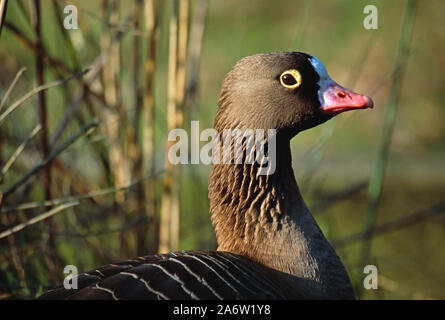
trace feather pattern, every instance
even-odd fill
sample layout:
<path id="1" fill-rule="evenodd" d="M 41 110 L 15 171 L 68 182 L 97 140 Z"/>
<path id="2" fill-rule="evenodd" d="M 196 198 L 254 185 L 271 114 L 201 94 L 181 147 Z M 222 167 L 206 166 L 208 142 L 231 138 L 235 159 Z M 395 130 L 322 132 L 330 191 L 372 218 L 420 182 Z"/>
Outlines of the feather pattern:
<path id="1" fill-rule="evenodd" d="M 282 288 L 270 279 L 270 275 L 265 268 L 250 261 L 244 257 L 226 252 L 206 251 L 182 251 L 168 254 L 147 256 L 121 262 L 117 264 L 110 264 L 94 270 L 78 275 L 78 289 L 65 289 L 62 285 L 45 293 L 38 299 L 112 299 L 116 300 L 125 299 L 157 299 L 161 300 L 178 299 L 184 300 L 193 299 L 278 299 L 292 298 L 282 293 Z"/>

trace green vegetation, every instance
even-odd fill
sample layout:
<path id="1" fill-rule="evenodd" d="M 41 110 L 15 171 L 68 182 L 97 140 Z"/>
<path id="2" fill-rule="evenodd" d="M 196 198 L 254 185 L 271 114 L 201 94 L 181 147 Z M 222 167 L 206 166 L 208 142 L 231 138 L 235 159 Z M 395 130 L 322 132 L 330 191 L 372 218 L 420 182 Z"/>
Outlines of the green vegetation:
<path id="1" fill-rule="evenodd" d="M 71 263 L 83 272 L 99 265 L 158 251 L 161 214 L 164 203 L 179 204 L 179 244 L 174 242 L 175 228 L 171 228 L 169 249 L 216 249 L 216 243 L 208 211 L 207 184 L 210 165 L 185 165 L 180 168 L 164 168 L 169 118 L 189 130 L 190 120 L 200 120 L 200 130 L 212 127 L 222 79 L 234 63 L 244 56 L 260 52 L 297 50 L 312 54 L 322 60 L 334 80 L 355 91 L 371 96 L 376 104 L 374 109 L 343 114 L 326 124 L 300 134 L 292 141 L 295 174 L 307 203 L 324 232 L 335 245 L 351 276 L 360 299 L 445 299 L 444 211 L 445 189 L 445 99 L 443 1 L 379 0 L 371 2 L 378 8 L 378 30 L 366 30 L 363 26 L 365 1 L 255 0 L 191 0 L 188 10 L 184 0 L 154 1 L 155 12 L 149 0 L 41 1 L 16 0 L 9 1 L 0 39 L 0 299 L 33 298 L 64 280 L 63 267 Z M 379 290 L 363 290 L 363 266 L 375 264 L 379 271 Z M 72 3 L 78 8 L 79 30 L 68 30 L 63 27 L 63 7 Z M 168 55 L 172 43 L 177 43 L 176 55 Z M 375 226 L 371 241 L 366 236 L 370 226 Z M 172 20 L 180 32 L 171 32 Z M 188 38 L 188 51 L 180 43 Z M 32 18 L 40 10 L 40 19 Z M 177 67 L 171 70 L 173 58 Z"/>

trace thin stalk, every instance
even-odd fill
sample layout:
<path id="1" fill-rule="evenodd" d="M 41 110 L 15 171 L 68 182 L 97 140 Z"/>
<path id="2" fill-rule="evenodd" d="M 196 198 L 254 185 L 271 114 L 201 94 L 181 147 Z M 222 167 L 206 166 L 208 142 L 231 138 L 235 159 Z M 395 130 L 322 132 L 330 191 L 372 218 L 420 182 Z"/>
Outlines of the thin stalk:
<path id="1" fill-rule="evenodd" d="M 47 63 L 53 67 L 61 70 L 67 73 L 73 73 L 63 62 L 52 56 L 40 46 L 37 46 L 36 42 L 35 42 L 30 39 L 18 28 L 10 22 L 5 22 L 5 27 L 14 34 L 17 38 L 37 55 L 42 55 Z"/>
<path id="2" fill-rule="evenodd" d="M 26 288 L 26 274 L 23 265 L 23 256 L 19 254 L 19 249 L 15 237 L 11 236 L 6 239 L 9 247 L 9 253 L 10 257 L 9 259 L 14 267 L 17 274 L 19 283 L 22 288 Z M 0 219 L 1 223 L 5 226 L 10 226 L 10 219 L 9 214 L 5 213 L 0 215 Z M 2 196 L 0 192 L 0 209 L 1 207 L 1 202 Z"/>
<path id="3" fill-rule="evenodd" d="M 167 118 L 167 131 L 173 130 L 176 126 L 176 106 L 177 66 L 177 40 L 178 18 L 178 0 L 173 0 L 170 20 L 169 33 L 168 66 L 168 87 Z M 171 222 L 174 208 L 172 199 L 174 172 L 173 164 L 168 160 L 168 151 L 174 142 L 169 140 L 167 144 L 165 160 L 165 168 L 166 172 L 163 183 L 163 192 L 161 204 L 161 217 L 160 226 L 159 253 L 164 253 L 169 251 L 171 247 L 170 241 L 171 237 Z"/>
<path id="4" fill-rule="evenodd" d="M 134 4 L 134 16 L 133 23 L 136 34 L 133 39 L 133 83 L 135 107 L 135 112 L 133 124 L 131 127 L 133 134 L 129 141 L 130 153 L 133 163 L 133 173 L 136 179 L 140 179 L 143 174 L 142 143 L 139 142 L 139 135 L 141 131 L 141 118 L 143 107 L 143 93 L 141 83 L 141 66 L 142 62 L 141 47 L 141 22 L 143 10 L 143 2 L 140 0 L 136 0 Z M 145 193 L 143 184 L 137 184 L 135 192 L 136 212 L 136 216 L 141 219 L 145 216 L 145 201 L 144 197 Z M 144 254 L 146 239 L 146 233 L 142 225 L 138 225 L 135 230 L 136 244 L 136 254 L 139 255 Z"/>
<path id="5" fill-rule="evenodd" d="M 35 0 L 33 9 L 33 19 L 32 19 L 35 37 L 35 45 L 38 49 L 38 53 L 35 58 L 36 76 L 38 86 L 43 85 L 44 81 L 44 70 L 45 72 L 44 55 L 41 53 L 46 51 L 43 43 L 42 34 L 41 4 L 40 0 Z M 41 152 L 43 158 L 47 158 L 51 151 L 51 147 L 49 143 L 49 128 L 47 112 L 47 106 L 46 91 L 41 91 L 37 94 L 40 123 L 42 127 L 40 135 Z M 56 278 L 54 273 L 56 266 L 61 266 L 61 259 L 57 252 L 57 249 L 54 237 L 50 235 L 47 240 L 49 253 L 48 258 L 53 261 L 46 263 L 49 269 L 52 270 L 51 275 L 53 282 Z M 52 178 L 51 163 L 49 163 L 42 168 L 42 176 L 45 200 L 49 200 L 52 196 Z M 47 227 L 51 234 L 57 232 L 57 226 L 53 220 L 47 220 Z"/>
<path id="6" fill-rule="evenodd" d="M 404 216 L 398 219 L 384 223 L 374 227 L 372 233 L 365 231 L 360 232 L 338 239 L 332 241 L 332 245 L 337 248 L 352 244 L 360 240 L 369 239 L 374 236 L 386 234 L 419 223 L 423 222 L 427 220 L 445 213 L 445 202 L 440 202 L 428 208 L 422 209 Z"/>
<path id="7" fill-rule="evenodd" d="M 14 152 L 9 159 L 1 169 L 0 172 L 0 181 L 1 183 L 3 177 L 15 161 L 25 148 L 26 146 L 41 129 L 41 125 L 40 123 L 36 125 L 36 126 L 32 131 L 28 137 L 20 144 Z"/>
<path id="8" fill-rule="evenodd" d="M 69 202 L 56 207 L 48 211 L 33 218 L 32 218 L 25 222 L 8 229 L 0 233 L 0 239 L 7 237 L 17 232 L 22 230 L 27 227 L 44 220 L 47 219 L 52 216 L 61 211 L 79 204 L 79 202 Z"/>
<path id="9" fill-rule="evenodd" d="M 11 2 L 18 6 L 18 8 L 15 8 L 19 13 L 22 20 L 23 21 L 18 21 L 20 25 L 22 25 L 27 28 L 28 28 L 28 30 L 32 31 L 31 27 L 32 29 L 30 18 L 31 14 L 30 14 L 28 9 L 27 6 L 25 6 L 22 0 L 19 0 Z M 24 21 L 26 24 L 25 26 L 23 23 Z"/>
<path id="10" fill-rule="evenodd" d="M 44 84 L 44 57 L 40 52 L 45 50 L 43 44 L 41 32 L 41 13 L 40 0 L 36 0 L 34 3 L 34 15 L 33 22 L 36 40 L 35 41 L 36 46 L 40 49 L 35 61 L 36 69 L 37 85 L 40 86 Z M 45 159 L 50 153 L 50 147 L 48 137 L 48 130 L 47 108 L 45 91 L 41 90 L 38 94 L 38 102 L 41 127 L 42 125 L 41 140 L 42 154 Z M 43 177 L 43 183 L 45 190 L 45 195 L 46 199 L 51 199 L 51 166 L 49 165 L 44 168 Z"/>
<path id="11" fill-rule="evenodd" d="M 26 71 L 26 68 L 21 68 L 17 73 L 14 79 L 11 84 L 8 88 L 0 103 L 0 113 L 1 111 L 5 105 L 13 89 L 23 73 Z"/>
<path id="12" fill-rule="evenodd" d="M 57 59 L 52 56 L 46 51 L 36 46 L 34 42 L 28 38 L 16 27 L 10 23 L 6 22 L 5 25 L 8 29 L 16 35 L 19 40 L 20 40 L 30 49 L 36 54 L 41 54 L 44 58 L 45 62 L 56 71 L 58 75 L 57 71 L 61 71 L 66 74 L 70 74 L 75 73 L 70 68 L 61 61 Z M 77 79 L 87 92 L 95 97 L 104 103 L 104 99 L 101 94 L 92 89 L 90 85 L 91 83 L 85 80 L 81 79 Z M 120 37 L 121 33 L 117 33 L 119 34 L 115 37 Z M 102 56 L 99 57 L 102 58 Z"/>
<path id="13" fill-rule="evenodd" d="M 101 41 L 102 51 L 104 52 L 110 47 L 110 55 L 108 60 L 103 63 L 102 74 L 105 101 L 107 106 L 105 114 L 105 128 L 110 141 L 109 154 L 110 162 L 115 183 L 115 187 L 127 184 L 130 178 L 130 171 L 128 165 L 128 160 L 122 147 L 120 141 L 119 100 L 118 84 L 119 80 L 118 74 L 120 66 L 120 59 L 119 55 L 120 47 L 118 42 L 111 48 L 112 38 L 107 29 L 104 29 Z M 118 2 L 113 0 L 111 8 L 109 10 L 109 1 L 102 2 L 104 18 L 107 22 L 109 19 L 112 25 L 117 25 L 119 17 L 119 9 Z M 116 196 L 116 200 L 119 204 L 124 201 L 123 194 L 117 192 Z"/>
<path id="14" fill-rule="evenodd" d="M 326 195 L 322 195 L 311 207 L 311 214 L 320 214 L 329 212 L 326 209 L 330 206 L 334 205 L 343 200 L 347 200 L 356 195 L 368 186 L 368 180 L 361 180 L 354 183 L 347 187 L 332 193 Z"/>
<path id="15" fill-rule="evenodd" d="M 120 104 L 119 83 L 120 61 L 120 43 L 118 42 L 111 48 L 112 34 L 110 33 L 108 25 L 104 25 L 101 40 L 101 50 L 104 51 L 111 46 L 109 58 L 104 64 L 102 70 L 102 78 L 106 108 L 104 113 L 105 129 L 110 142 L 108 150 L 111 173 L 116 187 L 128 184 L 131 178 L 131 172 L 126 154 L 121 142 L 121 122 L 124 122 L 124 130 L 128 129 L 128 125 L 124 121 L 126 118 Z M 119 17 L 119 1 L 115 0 L 102 0 L 102 9 L 103 19 L 108 22 L 114 27 L 118 25 Z M 122 224 L 126 223 L 127 215 L 120 210 L 118 204 L 122 204 L 125 200 L 123 192 L 114 193 L 115 199 L 115 208 L 118 214 Z M 120 234 L 120 245 L 121 255 L 126 256 L 130 255 L 130 247 L 125 233 Z"/>
<path id="16" fill-rule="evenodd" d="M 175 96 L 176 100 L 176 127 L 180 128 L 184 127 L 184 102 L 185 92 L 186 70 L 187 46 L 188 41 L 190 1 L 188 0 L 183 0 L 179 2 L 179 19 L 177 61 L 176 84 L 176 92 Z M 181 167 L 177 165 L 174 169 L 172 195 L 172 212 L 170 228 L 171 236 L 170 240 L 171 246 L 170 250 L 174 251 L 178 250 L 179 244 L 180 209 L 180 195 L 181 173 Z"/>
<path id="17" fill-rule="evenodd" d="M 94 119 L 90 124 L 83 128 L 77 133 L 69 138 L 56 149 L 54 150 L 45 158 L 37 165 L 34 167 L 26 174 L 3 193 L 4 198 L 16 190 L 23 185 L 33 176 L 38 173 L 55 158 L 63 151 L 65 150 L 72 144 L 80 138 L 85 135 L 90 134 L 93 129 L 98 126 L 98 121 Z"/>
<path id="18" fill-rule="evenodd" d="M 74 65 L 74 70 L 79 71 L 77 70 L 81 70 L 81 65 L 78 58 L 77 53 L 72 42 L 69 30 L 68 30 L 64 27 L 63 20 L 63 11 L 59 3 L 59 1 L 55 0 L 53 0 L 53 5 L 56 12 L 55 15 L 57 20 L 57 24 L 60 30 L 60 32 L 64 40 L 64 47 L 66 48 L 68 55 L 68 61 L 72 61 Z"/>
<path id="19" fill-rule="evenodd" d="M 144 104 L 145 113 L 144 111 L 143 142 L 143 153 L 142 158 L 143 172 L 154 173 L 155 168 L 154 163 L 155 137 L 155 116 L 154 93 L 154 80 L 156 61 L 158 22 L 156 12 L 156 0 L 149 0 L 145 2 L 144 10 L 145 22 L 145 28 L 148 34 L 148 50 L 145 62 L 145 77 L 146 81 L 145 85 Z M 147 181 L 145 188 L 145 209 L 147 217 L 147 237 L 144 244 L 139 243 L 139 250 L 149 253 L 155 253 L 158 248 L 157 222 L 155 216 L 156 212 L 155 195 L 155 179 Z"/>
<path id="20" fill-rule="evenodd" d="M 0 0 L 0 35 L 1 37 L 1 33 L 3 26 L 3 24 L 6 17 L 7 8 L 8 0 Z"/>
<path id="21" fill-rule="evenodd" d="M 19 70 L 14 79 L 8 88 L 5 94 L 0 102 L 0 114 L 9 97 L 13 89 L 21 76 L 26 69 L 27 68 L 23 68 Z M 3 145 L 4 135 L 2 131 L 0 127 L 0 145 Z M 2 154 L 0 149 L 0 163 L 3 162 L 3 159 Z M 1 173 L 0 175 L 0 184 L 2 180 L 2 178 Z"/>
<path id="22" fill-rule="evenodd" d="M 377 209 L 381 197 L 383 184 L 389 155 L 392 138 L 402 87 L 402 82 L 409 54 L 409 50 L 417 1 L 415 0 L 408 0 L 406 4 L 404 16 L 401 29 L 397 59 L 390 89 L 390 95 L 388 103 L 384 111 L 382 133 L 380 145 L 374 170 L 373 171 L 368 188 L 367 200 L 367 211 L 365 219 L 364 232 L 369 234 L 363 244 L 361 250 L 360 265 L 365 265 L 368 260 L 372 243 L 372 236 L 373 230 L 377 217 Z M 356 285 L 359 296 L 362 291 L 362 285 Z"/>
<path id="23" fill-rule="evenodd" d="M 74 115 L 78 110 L 87 93 L 91 93 L 88 88 L 99 75 L 103 74 L 103 69 L 107 66 L 116 46 L 121 38 L 128 24 L 132 17 L 132 15 L 128 15 L 122 24 L 123 25 L 117 29 L 121 30 L 115 34 L 108 43 L 104 35 L 101 40 L 102 52 L 94 61 L 90 68 L 90 72 L 86 75 L 84 84 L 80 90 L 75 96 L 70 106 L 66 112 L 62 120 L 56 130 L 51 140 L 51 145 L 54 146 L 61 137 Z M 104 101 L 107 106 L 110 98 L 105 97 L 109 92 L 104 92 Z M 106 113 L 105 117 L 107 117 Z"/>
<path id="24" fill-rule="evenodd" d="M 188 56 L 187 67 L 186 96 L 184 105 L 190 109 L 194 108 L 190 111 L 198 111 L 198 89 L 199 71 L 202 49 L 202 40 L 204 35 L 206 18 L 208 10 L 208 0 L 199 0 L 195 6 L 193 18 L 190 33 L 189 58 Z"/>
<path id="25" fill-rule="evenodd" d="M 176 127 L 182 127 L 184 123 L 184 115 L 183 113 L 186 82 L 186 69 L 187 49 L 189 29 L 190 4 L 190 0 L 183 0 L 179 2 L 179 19 L 178 40 L 177 55 L 176 96 L 175 95 L 177 108 L 176 109 Z"/>
<path id="26" fill-rule="evenodd" d="M 125 191 L 132 188 L 136 185 L 153 179 L 164 172 L 164 170 L 162 170 L 145 176 L 140 179 L 134 180 L 127 185 L 116 188 L 117 187 L 112 187 L 94 191 L 88 193 L 75 196 L 71 196 L 39 202 L 33 202 L 23 203 L 18 205 L 6 206 L 1 208 L 0 212 L 5 213 L 13 211 L 35 209 L 35 208 L 53 206 L 68 202 L 75 201 L 79 201 L 93 198 L 106 195 L 115 193 L 121 191 Z M 2 195 L 0 192 L 0 196 Z"/>
<path id="27" fill-rule="evenodd" d="M 79 77 L 88 72 L 89 70 L 87 69 L 80 73 L 67 77 L 67 78 L 55 81 L 48 84 L 42 85 L 33 89 L 24 95 L 16 101 L 0 115 L 0 126 L 4 121 L 8 115 L 9 115 L 25 102 L 32 97 L 37 94 L 41 92 L 62 84 L 76 77 Z"/>

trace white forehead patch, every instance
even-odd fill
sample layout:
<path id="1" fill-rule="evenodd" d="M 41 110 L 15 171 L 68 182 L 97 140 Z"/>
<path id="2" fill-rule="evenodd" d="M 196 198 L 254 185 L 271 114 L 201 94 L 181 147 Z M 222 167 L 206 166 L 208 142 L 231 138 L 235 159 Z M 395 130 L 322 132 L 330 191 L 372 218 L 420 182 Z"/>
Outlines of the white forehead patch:
<path id="1" fill-rule="evenodd" d="M 333 83 L 333 81 L 328 74 L 326 69 L 322 62 L 320 60 L 313 56 L 312 55 L 309 59 L 314 69 L 318 74 L 320 78 L 318 82 L 316 83 L 319 85 L 318 96 L 320 104 L 324 104 L 324 100 L 323 93 L 328 86 Z"/>
<path id="2" fill-rule="evenodd" d="M 325 67 L 321 61 L 317 58 L 313 56 L 312 55 L 309 59 L 314 69 L 318 74 L 320 78 L 320 80 L 330 79 L 330 78 Z"/>

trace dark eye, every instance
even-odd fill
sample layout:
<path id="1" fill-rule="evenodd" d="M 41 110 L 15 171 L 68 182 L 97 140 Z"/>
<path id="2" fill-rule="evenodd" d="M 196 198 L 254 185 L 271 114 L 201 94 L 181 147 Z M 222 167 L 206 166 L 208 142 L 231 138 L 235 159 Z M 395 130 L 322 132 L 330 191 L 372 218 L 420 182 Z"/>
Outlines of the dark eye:
<path id="1" fill-rule="evenodd" d="M 301 83 L 301 74 L 297 71 L 299 70 L 292 69 L 285 71 L 281 74 L 280 78 L 280 82 L 284 87 L 293 89 L 298 87 Z"/>
<path id="2" fill-rule="evenodd" d="M 284 84 L 288 86 L 291 86 L 297 83 L 296 79 L 290 74 L 284 74 L 282 78 L 283 85 Z"/>

